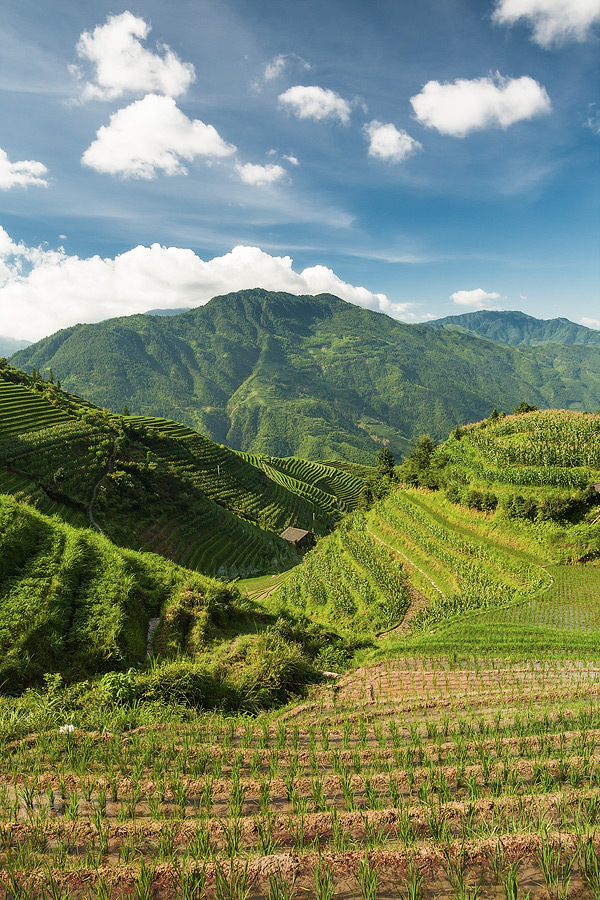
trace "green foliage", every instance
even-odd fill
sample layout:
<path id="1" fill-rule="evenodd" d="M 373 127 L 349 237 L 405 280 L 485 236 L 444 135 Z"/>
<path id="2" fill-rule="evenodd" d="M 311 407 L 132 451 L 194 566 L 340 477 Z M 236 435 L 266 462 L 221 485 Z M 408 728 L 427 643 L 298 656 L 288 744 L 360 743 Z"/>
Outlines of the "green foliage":
<path id="1" fill-rule="evenodd" d="M 108 702 L 124 704 L 132 702 L 136 697 L 138 693 L 136 682 L 136 670 L 131 668 L 124 672 L 120 672 L 114 671 L 106 673 L 101 679 L 99 688 L 102 698 Z"/>
<path id="2" fill-rule="evenodd" d="M 537 410 L 537 406 L 530 404 L 525 401 L 523 401 L 513 408 L 513 414 L 520 414 L 524 413 L 533 412 Z"/>
<path id="3" fill-rule="evenodd" d="M 162 609 L 169 611 L 180 607 L 188 595 L 192 596 L 195 610 L 202 610 L 203 621 L 215 629 L 226 615 L 228 608 L 242 603 L 239 592 L 198 574 L 184 570 L 160 557 L 120 550 L 105 538 L 92 532 L 75 529 L 55 519 L 50 519 L 7 496 L 0 494 L 0 683 L 12 690 L 53 678 L 57 672 L 70 680 L 113 669 L 119 670 L 145 660 L 147 621 Z M 181 642 L 191 641 L 186 632 Z"/>
<path id="4" fill-rule="evenodd" d="M 384 446 L 377 454 L 377 469 L 383 474 L 390 475 L 394 472 L 395 466 L 395 459 L 389 448 Z"/>

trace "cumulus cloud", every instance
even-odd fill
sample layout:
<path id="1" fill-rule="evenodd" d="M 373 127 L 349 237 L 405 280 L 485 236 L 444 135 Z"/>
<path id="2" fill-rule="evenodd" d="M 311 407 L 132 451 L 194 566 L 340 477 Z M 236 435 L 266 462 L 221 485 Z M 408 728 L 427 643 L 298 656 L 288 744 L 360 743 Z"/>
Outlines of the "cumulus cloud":
<path id="1" fill-rule="evenodd" d="M 0 190 L 7 190 L 15 186 L 23 186 L 34 185 L 48 187 L 48 182 L 43 176 L 47 174 L 47 167 L 40 162 L 29 160 L 25 160 L 11 163 L 7 154 L 4 150 L 0 148 Z"/>
<path id="2" fill-rule="evenodd" d="M 589 37 L 593 25 L 600 20 L 600 0 L 498 0 L 493 15 L 493 20 L 498 23 L 511 25 L 522 19 L 529 23 L 533 30 L 533 40 L 542 47 L 546 48 L 572 40 L 581 42 Z"/>
<path id="3" fill-rule="evenodd" d="M 402 161 L 410 155 L 421 148 L 421 144 L 403 130 L 399 130 L 392 124 L 383 124 L 376 120 L 364 125 L 364 131 L 369 140 L 369 156 L 381 160 L 392 163 Z"/>
<path id="4" fill-rule="evenodd" d="M 243 164 L 237 163 L 235 169 L 241 180 L 248 185 L 261 186 L 273 183 L 280 180 L 286 175 L 286 171 L 282 166 L 275 164 L 260 165 L 251 163 Z"/>
<path id="5" fill-rule="evenodd" d="M 220 158 L 232 155 L 237 148 L 222 139 L 214 127 L 199 120 L 190 120 L 177 106 L 172 98 L 149 93 L 143 98 L 118 111 L 111 116 L 109 125 L 99 129 L 95 140 L 81 157 L 83 164 L 100 172 L 144 179 L 153 179 L 160 170 L 168 175 L 186 174 L 187 170 L 181 160 L 190 161 L 197 157 Z"/>
<path id="6" fill-rule="evenodd" d="M 584 317 L 580 320 L 580 324 L 581 324 L 588 328 L 600 330 L 600 319 L 597 319 L 588 317 Z"/>
<path id="7" fill-rule="evenodd" d="M 0 306 L 4 331 L 14 337 L 36 340 L 61 328 L 80 322 L 92 323 L 110 317 L 143 312 L 152 308 L 177 308 L 203 305 L 216 295 L 242 289 L 259 287 L 299 294 L 331 293 L 357 305 L 398 317 L 404 315 L 409 304 L 394 304 L 382 293 L 373 293 L 366 288 L 346 283 L 327 267 L 319 265 L 295 272 L 290 256 L 272 256 L 256 247 L 237 246 L 227 254 L 204 261 L 190 249 L 154 245 L 137 247 L 113 258 L 92 257 L 85 259 L 67 255 L 64 250 L 32 248 L 14 242 L 0 226 Z"/>
<path id="8" fill-rule="evenodd" d="M 93 79 L 83 85 L 82 98 L 108 100 L 120 97 L 127 93 L 142 93 L 157 92 L 173 97 L 183 94 L 195 79 L 194 65 L 185 63 L 166 45 L 158 45 L 159 52 L 155 53 L 142 46 L 142 41 L 146 39 L 151 29 L 144 20 L 127 11 L 119 15 L 108 16 L 106 25 L 97 26 L 92 32 L 82 32 L 76 48 L 79 59 L 91 64 L 94 74 Z M 83 72 L 76 66 L 70 69 L 76 77 L 83 78 Z"/>
<path id="9" fill-rule="evenodd" d="M 496 300 L 500 299 L 501 295 L 494 292 L 487 292 L 481 288 L 470 290 L 464 290 L 458 291 L 450 295 L 452 300 L 458 305 L 469 306 L 479 309 L 484 309 L 489 308 L 490 303 Z"/>
<path id="10" fill-rule="evenodd" d="M 351 104 L 334 91 L 316 86 L 307 86 L 295 85 L 279 95 L 278 101 L 281 107 L 287 109 L 300 119 L 308 118 L 318 121 L 329 119 L 336 119 L 343 124 L 349 124 L 351 109 Z"/>
<path id="11" fill-rule="evenodd" d="M 429 81 L 418 94 L 410 99 L 417 120 L 428 127 L 433 127 L 443 134 L 462 137 L 473 131 L 494 127 L 506 128 L 514 123 L 550 112 L 551 103 L 545 88 L 528 76 L 511 79 L 496 73 L 496 77 L 484 77 L 472 80 L 458 79 L 454 83 Z"/>

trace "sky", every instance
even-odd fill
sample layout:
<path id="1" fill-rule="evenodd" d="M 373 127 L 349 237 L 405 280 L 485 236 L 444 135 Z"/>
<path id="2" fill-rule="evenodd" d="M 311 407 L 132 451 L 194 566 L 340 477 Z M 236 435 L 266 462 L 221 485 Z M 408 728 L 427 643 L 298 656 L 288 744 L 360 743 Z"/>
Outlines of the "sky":
<path id="1" fill-rule="evenodd" d="M 35 340 L 69 325 L 154 309 L 199 306 L 218 294 L 255 287 L 311 294 L 327 292 L 410 323 L 482 309 L 519 309 L 540 319 L 561 316 L 600 329 L 600 0 L 208 0 L 110 0 L 4 0 L 0 30 L 0 335 Z"/>

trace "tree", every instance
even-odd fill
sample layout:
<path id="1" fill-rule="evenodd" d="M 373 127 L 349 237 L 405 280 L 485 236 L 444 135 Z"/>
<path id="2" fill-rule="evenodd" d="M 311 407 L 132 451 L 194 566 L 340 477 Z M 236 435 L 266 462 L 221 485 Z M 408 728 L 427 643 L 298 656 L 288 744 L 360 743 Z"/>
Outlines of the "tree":
<path id="1" fill-rule="evenodd" d="M 529 412 L 533 411 L 537 411 L 537 406 L 530 404 L 523 400 L 520 404 L 513 409 L 513 414 L 520 414 Z"/>
<path id="2" fill-rule="evenodd" d="M 381 474 L 391 475 L 394 471 L 396 462 L 394 457 L 388 447 L 384 446 L 380 450 L 377 455 L 377 467 Z"/>

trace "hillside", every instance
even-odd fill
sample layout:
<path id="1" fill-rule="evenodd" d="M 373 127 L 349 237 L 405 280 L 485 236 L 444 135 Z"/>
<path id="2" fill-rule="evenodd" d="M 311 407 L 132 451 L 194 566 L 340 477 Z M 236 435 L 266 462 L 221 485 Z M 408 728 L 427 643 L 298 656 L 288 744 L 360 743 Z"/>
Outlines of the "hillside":
<path id="1" fill-rule="evenodd" d="M 491 344 L 473 335 L 421 325 L 407 325 L 327 295 L 308 297 L 254 290 L 216 297 L 205 306 L 171 317 L 139 315 L 65 329 L 16 354 L 12 362 L 25 370 L 52 371 L 65 388 L 119 414 L 125 405 L 134 414 L 160 416 L 182 422 L 217 442 L 248 452 L 373 463 L 378 449 L 385 440 L 396 457 L 405 452 L 414 438 L 424 431 L 441 440 L 460 422 L 477 420 L 496 407 L 512 408 L 525 398 L 537 406 L 596 410 L 600 405 L 600 348 L 578 346 L 515 348 Z"/>
<path id="2" fill-rule="evenodd" d="M 93 900 L 164 897 L 227 900 L 255 897 L 411 897 L 417 900 L 597 897 L 600 889 L 599 769 L 600 765 L 600 493 L 600 415 L 552 410 L 491 418 L 456 430 L 442 446 L 420 439 L 386 497 L 351 515 L 288 575 L 283 572 L 261 606 L 234 586 L 225 586 L 148 554 L 120 551 L 105 538 L 49 518 L 0 496 L 0 677 L 11 687 L 34 686 L 17 697 L 0 696 L 0 880 L 10 898 Z M 152 661 L 142 662 L 147 618 L 161 612 Z M 357 645 L 360 666 L 344 672 Z"/>
<path id="3" fill-rule="evenodd" d="M 565 345 L 589 346 L 600 347 L 600 332 L 572 322 L 563 317 L 545 320 L 538 319 L 518 311 L 501 311 L 481 310 L 454 316 L 450 316 L 428 322 L 427 326 L 435 329 L 456 330 L 460 332 L 479 336 L 498 343 L 518 347 L 526 347 L 542 345 L 550 343 Z"/>
<path id="4" fill-rule="evenodd" d="M 11 497 L 0 494 L 0 683 L 8 690 L 21 690 L 27 685 L 40 682 L 44 673 L 58 672 L 69 678 L 83 678 L 112 669 L 136 665 L 145 659 L 147 631 L 150 618 L 159 616 L 167 608 L 176 608 L 187 602 L 189 614 L 203 619 L 206 630 L 219 609 L 233 613 L 236 601 L 242 605 L 236 591 L 218 582 L 181 568 L 157 556 L 118 549 L 106 538 L 88 529 L 79 529 L 45 516 Z"/>
<path id="5" fill-rule="evenodd" d="M 297 552 L 277 536 L 290 523 L 321 535 L 331 530 L 341 514 L 356 505 L 362 482 L 353 472 L 324 464 L 272 457 L 242 455 L 214 443 L 188 428 L 163 419 L 113 416 L 59 389 L 57 385 L 29 377 L 5 364 L 0 370 L 0 490 L 33 504 L 47 514 L 56 513 L 72 524 L 82 527 L 93 524 L 122 546 L 152 550 L 199 571 L 226 577 L 276 571 L 298 562 Z"/>
<path id="6" fill-rule="evenodd" d="M 478 637 L 496 646 L 517 640 L 514 632 L 506 632 L 507 621 L 529 622 L 538 597 L 553 581 L 547 566 L 571 566 L 575 597 L 583 568 L 573 564 L 600 561 L 600 492 L 593 486 L 600 483 L 600 415 L 551 410 L 496 417 L 457 430 L 437 448 L 423 439 L 399 471 L 403 483 L 365 512 L 356 512 L 304 559 L 274 595 L 319 621 L 337 622 L 339 628 L 369 635 L 400 625 L 404 633 L 427 634 L 431 628 L 447 630 L 455 621 L 457 646 L 465 636 L 464 616 L 480 610 L 502 609 L 503 628 Z M 581 612 L 593 630 L 600 627 L 597 611 Z M 390 612 L 387 621 L 381 614 L 382 607 Z"/>

